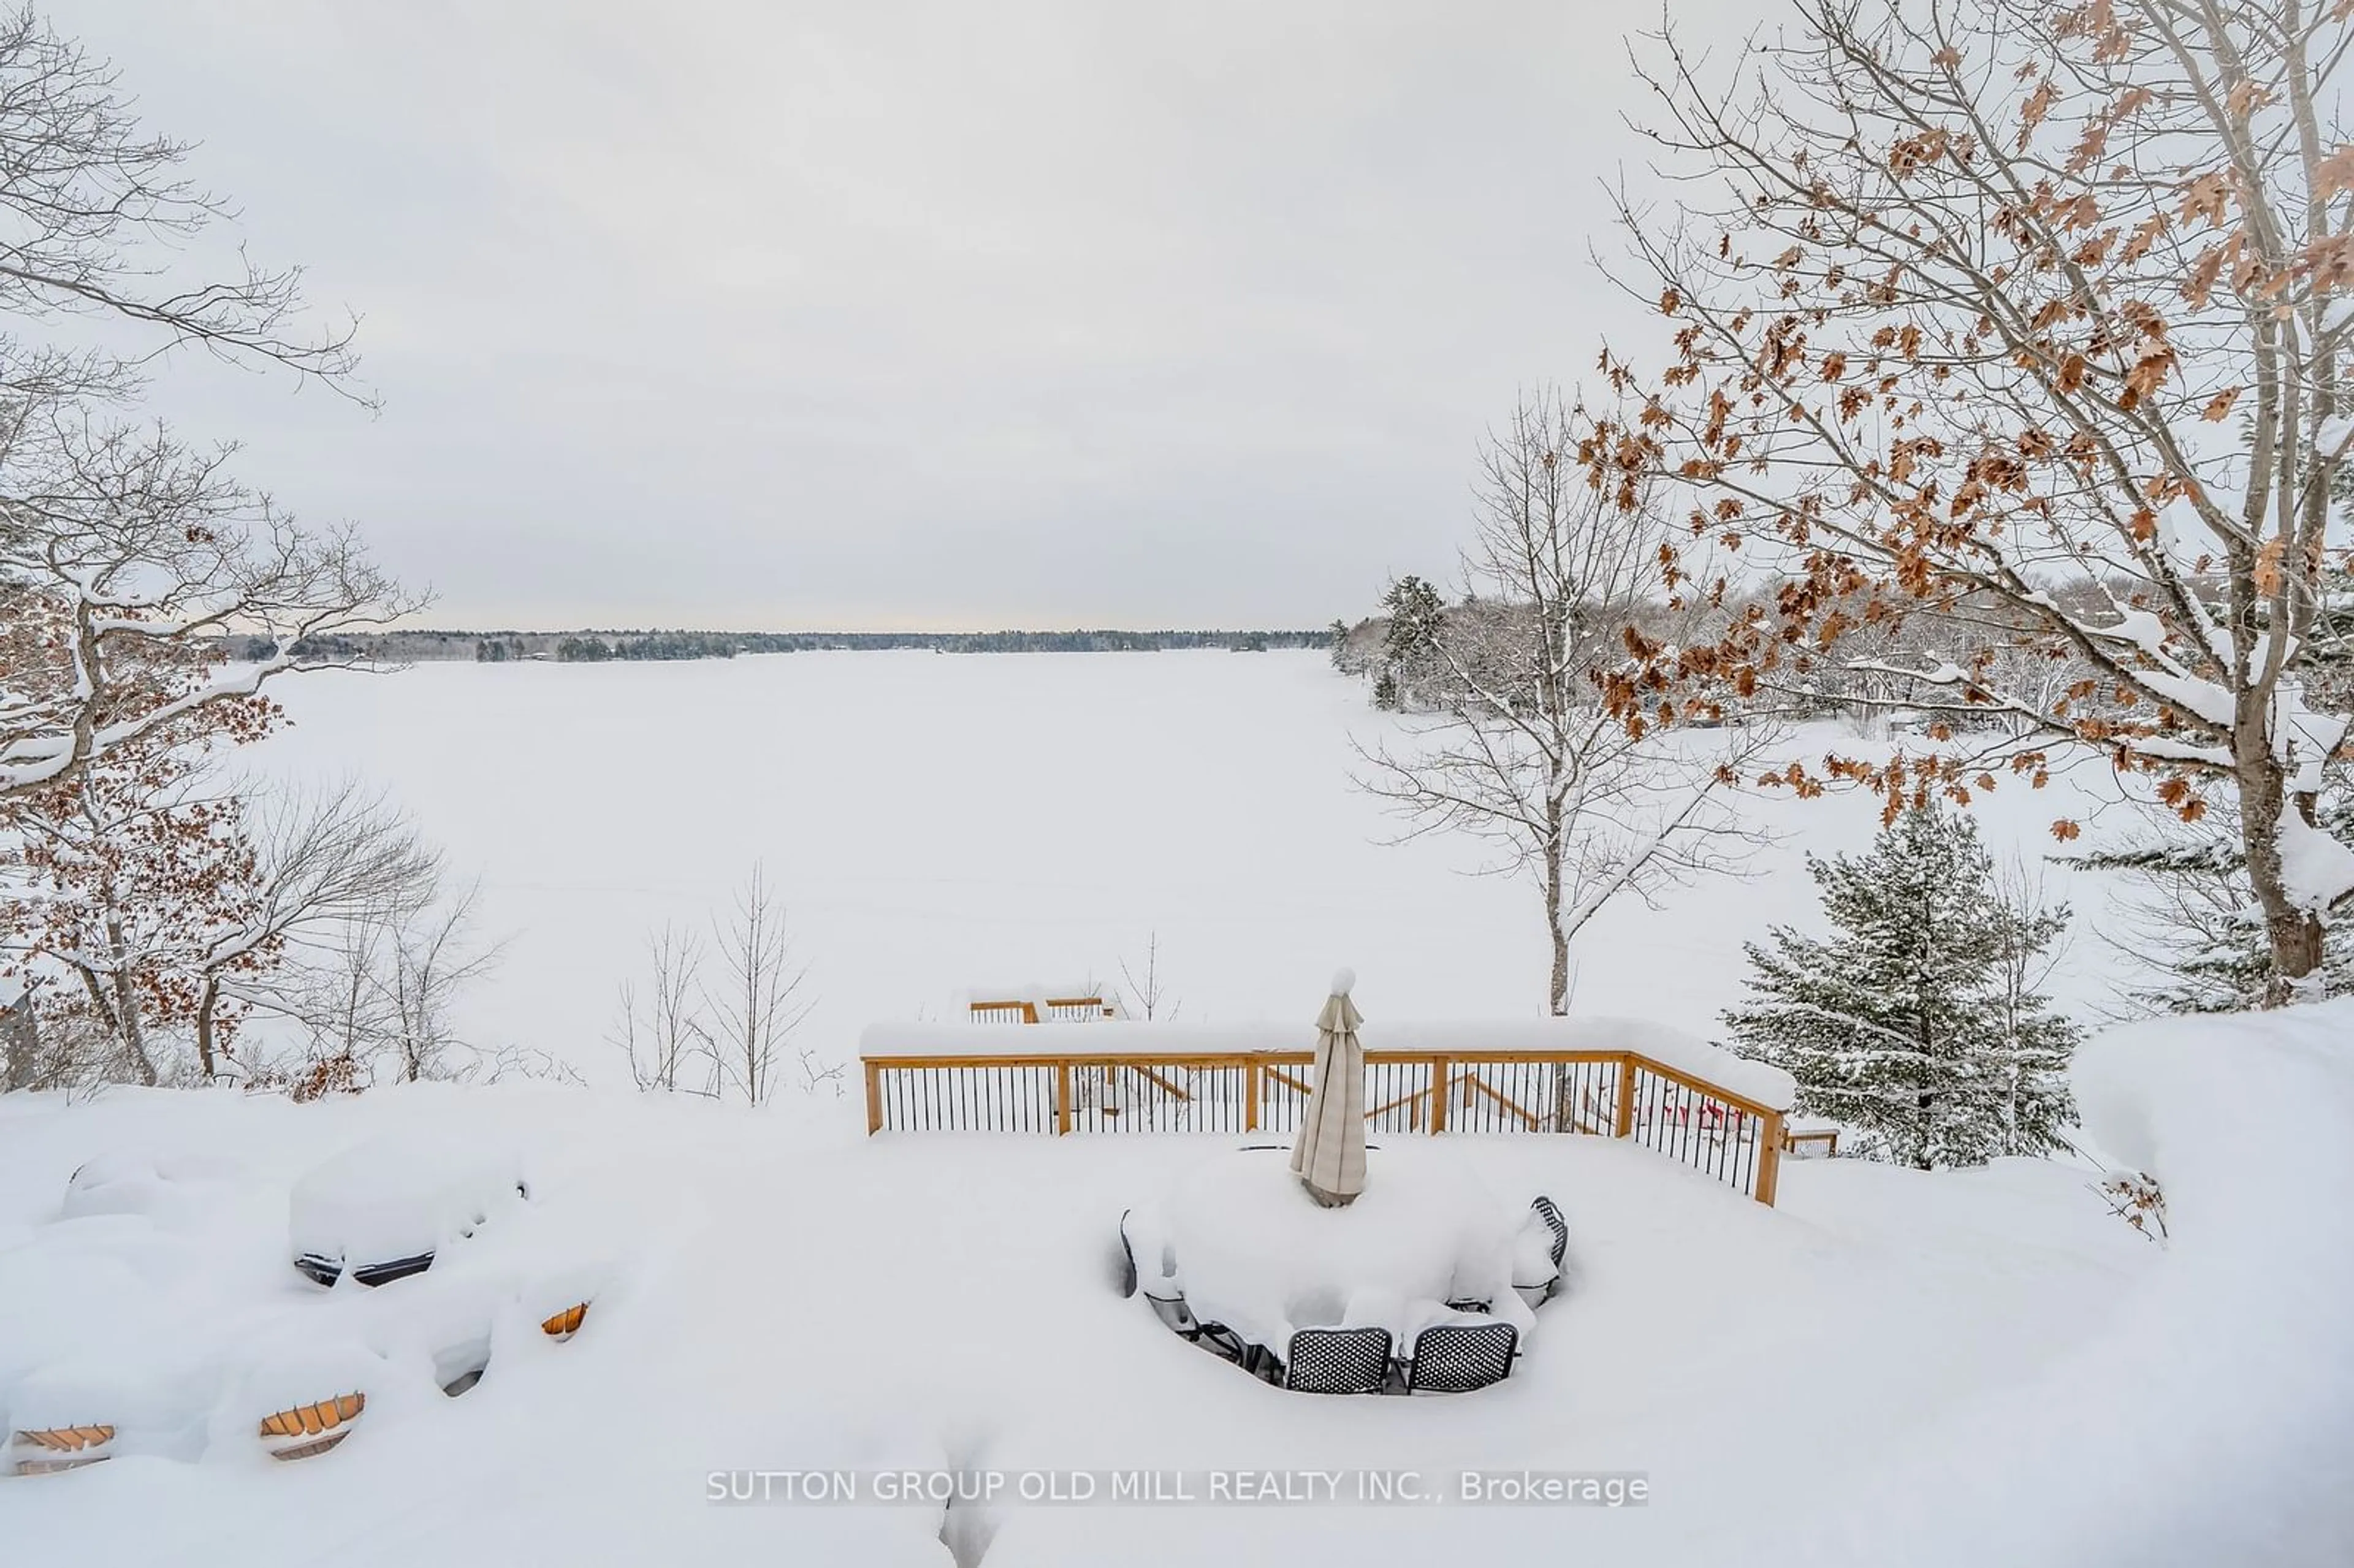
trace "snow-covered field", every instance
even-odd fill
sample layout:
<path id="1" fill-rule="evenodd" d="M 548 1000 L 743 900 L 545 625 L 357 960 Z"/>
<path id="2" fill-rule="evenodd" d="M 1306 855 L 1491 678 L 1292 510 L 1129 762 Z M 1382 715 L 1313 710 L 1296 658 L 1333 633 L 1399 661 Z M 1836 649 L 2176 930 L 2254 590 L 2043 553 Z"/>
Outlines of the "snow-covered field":
<path id="1" fill-rule="evenodd" d="M 1158 932 L 1162 980 L 1189 1022 L 1313 1017 L 1335 964 L 1354 965 L 1367 1018 L 1523 1015 L 1543 1011 L 1546 938 L 1535 892 L 1518 879 L 1476 876 L 1478 847 L 1435 839 L 1393 846 L 1396 824 L 1350 784 L 1352 735 L 1371 740 L 1393 726 L 1318 653 L 1133 655 L 793 654 L 682 664 L 423 665 L 390 677 L 326 675 L 281 688 L 296 724 L 251 755 L 256 766 L 302 779 L 360 771 L 413 813 L 461 877 L 482 876 L 483 929 L 511 940 L 498 973 L 470 997 L 464 1017 L 478 1043 L 546 1050 L 599 1082 L 622 1075 L 610 1033 L 619 979 L 644 969 L 647 934 L 666 921 L 705 928 L 757 861 L 788 904 L 816 1002 L 803 1041 L 841 1058 L 870 1021 L 952 1015 L 968 989 L 1088 977 L 1114 985 Z M 1581 1012 L 1651 1017 L 1706 1036 L 1741 991 L 1741 942 L 1815 909 L 1802 853 L 1861 848 L 1877 830 L 1876 801 L 1763 795 L 1751 804 L 1787 837 L 1759 857 L 1755 880 L 1707 882 L 1672 893 L 1657 911 L 1624 900 L 1580 940 L 1573 1006 Z M 1979 805 L 1991 849 L 2041 853 L 2054 816 L 2092 817 L 2105 770 L 2098 765 L 2037 795 L 2013 780 Z M 2054 994 L 2086 1008 L 2106 994 L 2115 959 L 2082 920 Z M 2052 885 L 2096 910 L 2105 893 L 2055 871 Z M 1793 739 L 1810 754 L 1856 741 L 1828 727 Z"/>
<path id="2" fill-rule="evenodd" d="M 1022 1568 L 1338 1561 L 1390 1568 L 1445 1562 L 2327 1564 L 2354 1560 L 2344 1455 L 2354 1450 L 2354 1243 L 2340 1196 L 2354 1185 L 2354 1003 L 2258 1021 L 2142 1026 L 2087 1046 L 2078 1081 L 2095 1142 L 2166 1182 L 2175 1239 L 2162 1250 L 2105 1212 L 2081 1167 L 2024 1160 L 1935 1176 L 1850 1161 L 1790 1161 L 1771 1211 L 1636 1147 L 1592 1138 L 1447 1139 L 1415 1149 L 1511 1207 L 1551 1193 L 1573 1226 L 1566 1293 L 1545 1305 L 1510 1382 L 1454 1398 L 1320 1399 L 1272 1389 L 1175 1339 L 1116 1287 L 1118 1216 L 1235 1152 L 1217 1138 L 864 1137 L 853 1100 L 791 1100 L 762 1111 L 630 1093 L 601 1035 L 650 925 L 705 919 L 757 857 L 790 895 L 821 1003 L 810 1035 L 842 1056 L 868 1020 L 947 1015 L 966 986 L 1113 969 L 1156 929 L 1187 1020 L 1311 1017 L 1334 962 L 1354 963 L 1368 1019 L 1534 1012 L 1542 933 L 1519 885 L 1461 876 L 1454 846 L 1378 847 L 1379 819 L 1345 784 L 1350 731 L 1381 723 L 1312 656 L 796 656 L 722 665 L 437 668 L 290 691 L 298 726 L 259 758 L 273 769 L 376 776 L 483 885 L 485 923 L 514 944 L 468 1015 L 475 1034 L 554 1052 L 604 1086 L 423 1085 L 306 1107 L 228 1090 L 0 1098 L 0 1426 L 119 1421 L 118 1458 L 64 1475 L 0 1480 L 0 1538 L 13 1560 L 263 1564 L 782 1563 Z M 714 1471 L 1182 1470 L 1641 1472 L 1643 1507 L 734 1505 L 710 1500 Z M 1744 882 L 1614 913 L 1581 955 L 1578 1011 L 1642 1015 L 1702 1033 L 1740 990 L 1739 940 L 1811 909 L 1800 851 L 1861 845 L 1874 826 L 1868 801 L 1768 802 L 1792 835 Z M 363 1144 L 409 1146 L 405 1181 L 471 1172 L 455 1216 L 487 1215 L 425 1273 L 371 1290 L 312 1287 L 288 1266 L 295 1243 L 390 1223 L 380 1206 L 304 1178 Z M 279 1466 L 254 1439 L 260 1414 L 364 1387 L 368 1403 L 333 1454 Z M 1987 814 L 1997 850 L 2085 805 L 2006 789 Z M 2090 1003 L 2110 960 L 2086 930 L 2062 994 Z M 554 1343 L 540 1319 L 585 1298 L 580 1333 Z M 487 1357 L 479 1385 L 446 1399 L 450 1369 Z"/>

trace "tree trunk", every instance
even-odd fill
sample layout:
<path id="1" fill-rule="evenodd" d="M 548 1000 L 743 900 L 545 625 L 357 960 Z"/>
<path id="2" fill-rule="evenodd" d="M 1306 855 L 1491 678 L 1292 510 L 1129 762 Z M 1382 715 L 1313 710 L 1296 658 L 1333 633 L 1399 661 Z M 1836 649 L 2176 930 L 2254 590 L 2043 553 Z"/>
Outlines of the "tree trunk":
<path id="1" fill-rule="evenodd" d="M 144 1044 L 143 1027 L 133 977 L 119 962 L 111 978 L 118 1032 L 138 1081 L 145 1086 L 155 1086 L 159 1076 Z M 119 925 L 110 920 L 110 935 L 117 937 L 119 959 Z"/>
<path id="2" fill-rule="evenodd" d="M 2298 1000 L 2306 980 L 2321 967 L 2326 927 L 2319 914 L 2293 904 L 2285 883 L 2280 832 L 2283 812 L 2295 810 L 2307 825 L 2312 825 L 2314 804 L 2311 795 L 2286 796 L 2281 767 L 2272 754 L 2266 727 L 2258 721 L 2238 726 L 2236 770 L 2243 847 L 2252 886 L 2265 917 L 2273 966 L 2265 989 L 2264 1006 L 2278 1007 Z M 2243 698 L 2243 707 L 2255 702 L 2252 693 Z"/>
<path id="3" fill-rule="evenodd" d="M 1560 808 L 1558 800 L 1547 801 L 1548 841 L 1544 852 L 1543 874 L 1544 905 L 1552 953 L 1548 1011 L 1553 1017 L 1566 1015 L 1569 981 L 1569 944 L 1560 920 L 1563 883 Z"/>
<path id="4" fill-rule="evenodd" d="M 217 978 L 207 974 L 195 1017 L 195 1034 L 201 1074 L 207 1084 L 214 1078 L 216 1068 L 214 1047 L 216 1017 L 219 992 Z"/>
<path id="5" fill-rule="evenodd" d="M 37 1023 L 31 993 L 29 990 L 0 1012 L 0 1093 L 29 1087 L 34 1079 L 39 1046 Z"/>

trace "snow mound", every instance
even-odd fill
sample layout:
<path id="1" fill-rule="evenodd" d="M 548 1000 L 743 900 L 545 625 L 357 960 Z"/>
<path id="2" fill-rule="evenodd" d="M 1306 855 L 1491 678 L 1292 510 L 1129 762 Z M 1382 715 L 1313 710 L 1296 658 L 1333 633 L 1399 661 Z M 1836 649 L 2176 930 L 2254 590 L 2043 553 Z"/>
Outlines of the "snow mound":
<path id="1" fill-rule="evenodd" d="M 2038 1380 L 1994 1391 L 1926 1432 L 1880 1476 L 1852 1478 L 1839 1494 L 1842 1548 L 1806 1561 L 1882 1561 L 1899 1540 L 1904 1560 L 1926 1565 L 1994 1563 L 2291 1565 L 2354 1562 L 2354 1502 L 2345 1489 L 2346 1455 L 2354 1449 L 2354 1338 L 2345 1330 L 2345 1303 L 2354 1298 L 2354 1232 L 2342 1200 L 2354 1180 L 2354 1000 L 2242 1016 L 2165 1019 L 2112 1030 L 2080 1048 L 2072 1073 L 2085 1128 L 2110 1158 L 2156 1178 L 2165 1192 L 2169 1239 L 2150 1282 L 2083 1352 Z M 1857 1499 L 1874 1499 L 1864 1519 L 1854 1518 Z"/>
<path id="2" fill-rule="evenodd" d="M 210 1155 L 189 1153 L 154 1154 L 128 1150 L 94 1157 L 77 1169 L 70 1179 L 60 1208 L 60 1217 L 70 1219 L 101 1215 L 143 1215 L 164 1224 L 186 1221 L 216 1199 L 218 1187 L 241 1174 L 236 1162 Z"/>
<path id="3" fill-rule="evenodd" d="M 514 1207 L 530 1193 L 518 1156 L 484 1149 L 468 1138 L 411 1134 L 364 1142 L 327 1160 L 294 1185 L 290 1197 L 290 1239 L 294 1254 L 368 1264 L 435 1253 Z"/>

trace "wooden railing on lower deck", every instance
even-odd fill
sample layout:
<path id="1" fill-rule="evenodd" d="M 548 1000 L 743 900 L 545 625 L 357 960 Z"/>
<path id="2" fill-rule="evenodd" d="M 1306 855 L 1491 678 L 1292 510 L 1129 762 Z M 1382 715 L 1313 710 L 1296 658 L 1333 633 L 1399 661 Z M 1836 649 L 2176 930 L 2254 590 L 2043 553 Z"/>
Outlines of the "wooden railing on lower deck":
<path id="1" fill-rule="evenodd" d="M 1368 1130 L 1390 1133 L 1524 1132 L 1627 1137 L 1771 1205 L 1785 1143 L 1784 1113 L 1634 1051 L 1481 1052 L 1474 1055 L 1375 1050 L 1366 1054 L 1365 1104 Z M 1312 1055 L 1305 1051 L 1139 1055 L 1057 1053 L 864 1056 L 868 1131 L 1288 1133 L 1296 1129 L 1310 1090 Z"/>

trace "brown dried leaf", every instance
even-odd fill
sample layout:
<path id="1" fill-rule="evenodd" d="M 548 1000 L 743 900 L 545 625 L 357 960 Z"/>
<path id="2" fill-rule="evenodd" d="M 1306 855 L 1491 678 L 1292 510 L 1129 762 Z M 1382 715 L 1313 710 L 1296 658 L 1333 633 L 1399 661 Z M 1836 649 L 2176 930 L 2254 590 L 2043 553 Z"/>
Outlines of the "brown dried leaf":
<path id="1" fill-rule="evenodd" d="M 2285 541 L 2278 536 L 2269 539 L 2259 554 L 2254 568 L 2254 584 L 2259 593 L 2268 597 L 2276 595 L 2284 581 L 2282 564 Z"/>
<path id="2" fill-rule="evenodd" d="M 2230 191 L 2229 180 L 2223 172 L 2212 171 L 2190 181 L 2184 187 L 2185 196 L 2179 217 L 2187 223 L 2204 216 L 2212 226 L 2221 227 L 2226 220 Z"/>
<path id="3" fill-rule="evenodd" d="M 2340 145 L 2322 159 L 2315 171 L 2318 198 L 2326 202 L 2340 190 L 2354 189 L 2354 145 Z"/>

